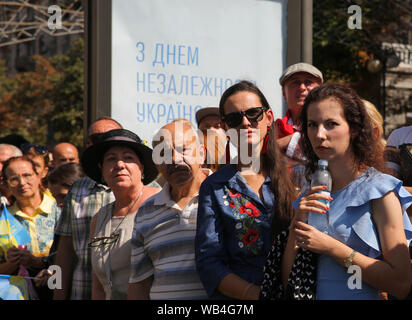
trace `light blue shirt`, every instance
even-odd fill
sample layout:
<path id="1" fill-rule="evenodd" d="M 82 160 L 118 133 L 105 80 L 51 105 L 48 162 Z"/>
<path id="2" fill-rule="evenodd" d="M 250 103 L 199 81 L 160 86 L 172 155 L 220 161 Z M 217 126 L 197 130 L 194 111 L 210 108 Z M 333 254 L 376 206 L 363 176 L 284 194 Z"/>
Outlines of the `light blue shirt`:
<path id="1" fill-rule="evenodd" d="M 369 168 L 360 176 L 344 188 L 330 194 L 333 199 L 330 203 L 328 234 L 360 253 L 375 259 L 382 259 L 382 255 L 379 237 L 372 218 L 371 200 L 380 198 L 389 192 L 394 191 L 402 205 L 404 229 L 408 245 L 412 239 L 412 225 L 405 210 L 412 204 L 412 195 L 402 187 L 402 182 L 394 177 L 380 172 L 373 168 Z M 348 281 L 352 284 L 353 275 L 332 258 L 326 255 L 320 255 L 318 260 L 317 281 L 317 300 L 370 300 L 379 299 L 379 290 L 361 282 L 361 288 L 349 288 Z M 294 207 L 298 203 L 299 199 L 294 202 Z"/>

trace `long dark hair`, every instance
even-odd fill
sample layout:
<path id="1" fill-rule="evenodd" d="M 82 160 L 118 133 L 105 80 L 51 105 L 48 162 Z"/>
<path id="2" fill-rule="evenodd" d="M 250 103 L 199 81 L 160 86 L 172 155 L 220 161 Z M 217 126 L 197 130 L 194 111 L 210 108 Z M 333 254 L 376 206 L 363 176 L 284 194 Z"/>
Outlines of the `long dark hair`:
<path id="1" fill-rule="evenodd" d="M 295 189 L 289 174 L 276 140 L 277 136 L 275 122 L 273 122 L 268 132 L 269 138 L 267 146 L 267 150 L 265 154 L 261 156 L 261 162 L 263 171 L 268 175 L 271 181 L 271 185 L 275 198 L 275 204 L 274 213 L 272 221 L 272 234 L 274 235 L 280 231 L 288 227 L 294 214 L 294 210 L 292 204 L 296 197 Z M 227 99 L 235 93 L 243 91 L 254 93 L 258 96 L 263 107 L 270 108 L 268 101 L 258 87 L 251 82 L 244 80 L 228 88 L 223 94 L 220 100 L 219 107 L 219 111 L 221 118 L 224 116 L 224 106 Z"/>
<path id="2" fill-rule="evenodd" d="M 383 156 L 383 151 L 379 146 L 379 140 L 374 138 L 372 122 L 367 113 L 363 102 L 356 92 L 352 89 L 338 84 L 330 83 L 318 87 L 310 91 L 306 99 L 300 116 L 300 120 L 302 125 L 302 133 L 301 140 L 302 150 L 308 161 L 307 168 L 307 177 L 316 170 L 318 158 L 313 149 L 307 134 L 307 114 L 309 106 L 313 103 L 319 102 L 329 98 L 335 99 L 342 107 L 345 119 L 350 128 L 351 138 L 350 142 L 355 161 L 354 168 L 358 170 L 364 170 L 369 167 L 372 166 L 381 171 L 385 171 Z"/>

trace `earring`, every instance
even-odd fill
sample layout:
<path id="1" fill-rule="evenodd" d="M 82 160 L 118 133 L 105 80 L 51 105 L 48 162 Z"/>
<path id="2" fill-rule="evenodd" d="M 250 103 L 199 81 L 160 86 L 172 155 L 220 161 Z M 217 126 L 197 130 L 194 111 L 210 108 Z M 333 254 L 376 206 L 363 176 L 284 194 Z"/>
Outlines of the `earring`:
<path id="1" fill-rule="evenodd" d="M 265 155 L 267 151 L 267 146 L 269 138 L 270 127 L 268 125 L 267 129 L 267 133 L 264 139 L 263 147 L 261 153 L 263 155 Z"/>
<path id="2" fill-rule="evenodd" d="M 145 178 L 144 173 L 142 173 L 141 178 L 142 182 Z"/>

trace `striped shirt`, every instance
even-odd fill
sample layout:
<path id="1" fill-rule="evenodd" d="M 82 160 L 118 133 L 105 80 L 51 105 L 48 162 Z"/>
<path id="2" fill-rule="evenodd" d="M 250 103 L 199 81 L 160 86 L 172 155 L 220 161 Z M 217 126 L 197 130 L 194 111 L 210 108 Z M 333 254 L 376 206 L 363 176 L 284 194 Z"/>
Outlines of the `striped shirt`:
<path id="1" fill-rule="evenodd" d="M 170 187 L 167 182 L 161 191 L 147 200 L 140 208 L 135 217 L 132 239 L 131 274 L 129 283 L 139 282 L 153 275 L 153 281 L 150 292 L 150 299 L 154 300 L 165 299 L 191 300 L 206 299 L 207 296 L 196 269 L 195 258 L 195 247 L 194 242 L 195 238 L 198 202 L 198 195 L 194 196 L 182 210 L 170 196 Z"/>
<path id="2" fill-rule="evenodd" d="M 56 234 L 72 237 L 73 247 L 77 258 L 74 267 L 71 289 L 71 300 L 91 300 L 92 277 L 91 256 L 91 252 L 88 246 L 91 219 L 98 211 L 102 207 L 114 201 L 114 197 L 110 189 L 102 185 L 97 183 L 88 177 L 84 177 L 77 180 L 72 186 L 65 199 L 61 217 L 56 228 Z"/>

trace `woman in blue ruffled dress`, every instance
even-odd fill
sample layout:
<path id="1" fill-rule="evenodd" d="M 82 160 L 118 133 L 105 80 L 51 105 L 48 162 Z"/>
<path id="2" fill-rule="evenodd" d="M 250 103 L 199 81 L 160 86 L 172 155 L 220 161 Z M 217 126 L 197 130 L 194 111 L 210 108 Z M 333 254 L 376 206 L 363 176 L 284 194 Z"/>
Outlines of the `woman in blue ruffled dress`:
<path id="1" fill-rule="evenodd" d="M 327 84 L 311 91 L 306 99 L 302 112 L 302 148 L 308 160 L 307 179 L 315 170 L 318 159 L 327 159 L 333 182 L 330 197 L 319 193 L 324 186 L 308 187 L 293 204 L 297 210 L 289 230 L 277 235 L 265 267 L 265 278 L 262 288 L 262 298 L 267 299 L 277 299 L 360 300 L 380 299 L 380 291 L 386 292 L 399 299 L 405 298 L 410 290 L 412 281 L 412 272 L 408 249 L 408 245 L 412 238 L 412 225 L 405 211 L 412 204 L 412 195 L 403 188 L 400 180 L 384 173 L 382 151 L 377 140 L 373 138 L 372 127 L 361 100 L 353 90 L 336 84 Z M 307 224 L 308 212 L 315 212 L 319 214 L 329 213 L 329 228 L 326 234 Z M 329 207 L 320 201 L 322 199 L 330 201 Z"/>

